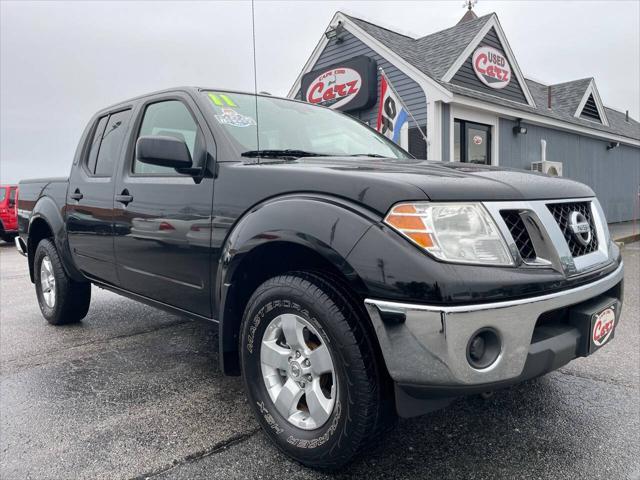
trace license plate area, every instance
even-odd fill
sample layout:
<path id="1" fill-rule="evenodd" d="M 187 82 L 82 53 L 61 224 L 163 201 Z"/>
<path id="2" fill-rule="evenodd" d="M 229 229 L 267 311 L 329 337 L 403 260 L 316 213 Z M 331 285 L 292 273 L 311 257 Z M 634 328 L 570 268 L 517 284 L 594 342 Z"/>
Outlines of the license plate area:
<path id="1" fill-rule="evenodd" d="M 577 355 L 584 356 L 590 355 L 611 341 L 614 336 L 619 317 L 620 303 L 618 299 L 609 297 L 599 297 L 595 299 L 572 307 L 569 312 L 570 323 L 574 325 L 581 332 L 581 338 L 577 353 Z"/>

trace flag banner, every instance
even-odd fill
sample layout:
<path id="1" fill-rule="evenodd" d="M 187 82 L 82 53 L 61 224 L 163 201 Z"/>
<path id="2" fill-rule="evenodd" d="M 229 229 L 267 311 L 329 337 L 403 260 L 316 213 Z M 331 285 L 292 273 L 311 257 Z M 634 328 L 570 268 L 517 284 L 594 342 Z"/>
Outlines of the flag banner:
<path id="1" fill-rule="evenodd" d="M 380 98 L 376 130 L 397 144 L 401 144 L 402 138 L 401 134 L 405 131 L 408 126 L 408 112 L 404 105 L 390 84 L 386 76 L 381 72 L 380 93 Z"/>

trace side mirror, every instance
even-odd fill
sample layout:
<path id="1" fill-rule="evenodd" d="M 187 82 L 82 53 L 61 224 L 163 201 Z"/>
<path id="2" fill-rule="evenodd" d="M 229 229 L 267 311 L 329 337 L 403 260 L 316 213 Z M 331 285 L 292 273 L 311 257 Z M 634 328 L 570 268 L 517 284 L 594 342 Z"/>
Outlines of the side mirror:
<path id="1" fill-rule="evenodd" d="M 178 170 L 185 169 L 191 169 L 192 165 L 192 159 L 186 143 L 182 140 L 169 136 L 152 135 L 148 136 L 141 136 L 136 143 L 136 159 L 143 163 L 173 168 Z"/>

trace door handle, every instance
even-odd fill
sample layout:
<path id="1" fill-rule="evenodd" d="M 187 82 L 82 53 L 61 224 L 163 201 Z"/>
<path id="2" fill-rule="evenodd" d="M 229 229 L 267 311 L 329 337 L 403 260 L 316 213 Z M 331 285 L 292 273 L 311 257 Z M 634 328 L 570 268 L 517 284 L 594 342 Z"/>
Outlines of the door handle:
<path id="1" fill-rule="evenodd" d="M 77 201 L 81 200 L 83 197 L 83 195 L 78 188 L 77 190 L 76 188 L 75 192 L 70 194 L 70 198 Z"/>
<path id="2" fill-rule="evenodd" d="M 115 200 L 120 203 L 124 204 L 126 207 L 133 200 L 133 196 L 129 194 L 128 190 L 126 189 L 121 192 L 121 194 L 115 196 Z"/>

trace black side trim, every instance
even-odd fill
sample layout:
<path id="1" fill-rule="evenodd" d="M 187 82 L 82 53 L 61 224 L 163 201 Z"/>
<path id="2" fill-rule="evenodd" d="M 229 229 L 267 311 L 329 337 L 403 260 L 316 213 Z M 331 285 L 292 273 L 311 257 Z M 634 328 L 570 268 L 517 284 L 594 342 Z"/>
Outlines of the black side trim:
<path id="1" fill-rule="evenodd" d="M 102 282 L 91 277 L 88 277 L 92 283 L 99 287 L 120 295 L 140 302 L 149 306 L 175 314 L 185 316 L 192 319 L 210 321 L 217 323 L 220 323 L 217 319 L 205 317 L 170 305 L 162 302 L 157 301 L 141 295 L 128 291 L 107 283 Z"/>

